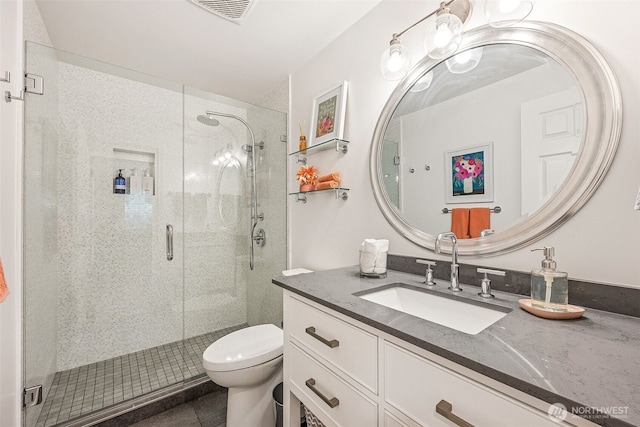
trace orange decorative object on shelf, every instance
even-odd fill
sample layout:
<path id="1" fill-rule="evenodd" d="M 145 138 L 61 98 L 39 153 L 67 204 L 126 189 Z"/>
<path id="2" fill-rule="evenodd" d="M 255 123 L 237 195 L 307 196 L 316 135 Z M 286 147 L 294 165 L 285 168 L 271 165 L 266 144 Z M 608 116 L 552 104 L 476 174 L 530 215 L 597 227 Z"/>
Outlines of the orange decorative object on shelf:
<path id="1" fill-rule="evenodd" d="M 313 183 L 303 184 L 301 182 L 300 187 L 300 192 L 306 192 L 315 190 L 315 186 Z"/>
<path id="2" fill-rule="evenodd" d="M 296 172 L 296 178 L 300 183 L 300 191 L 303 192 L 310 191 L 314 190 L 317 183 L 318 175 L 317 167 L 311 166 L 303 166 Z"/>
<path id="3" fill-rule="evenodd" d="M 307 143 L 306 138 L 304 135 L 302 136 L 300 136 L 299 143 L 299 150 L 302 152 L 300 153 L 306 154 Z"/>

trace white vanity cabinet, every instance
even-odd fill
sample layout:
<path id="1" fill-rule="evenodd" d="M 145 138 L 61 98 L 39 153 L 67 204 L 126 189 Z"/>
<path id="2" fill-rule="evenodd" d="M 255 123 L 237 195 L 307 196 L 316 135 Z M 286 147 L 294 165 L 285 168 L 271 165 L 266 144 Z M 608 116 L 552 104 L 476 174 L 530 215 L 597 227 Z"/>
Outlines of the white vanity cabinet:
<path id="1" fill-rule="evenodd" d="M 284 328 L 285 336 L 284 353 L 285 427 L 299 427 L 297 409 L 300 401 L 327 426 L 362 427 L 411 427 L 492 426 L 547 427 L 570 424 L 553 421 L 547 415 L 548 404 L 432 354 L 298 295 L 284 290 Z M 579 425 L 594 425 L 581 419 Z"/>

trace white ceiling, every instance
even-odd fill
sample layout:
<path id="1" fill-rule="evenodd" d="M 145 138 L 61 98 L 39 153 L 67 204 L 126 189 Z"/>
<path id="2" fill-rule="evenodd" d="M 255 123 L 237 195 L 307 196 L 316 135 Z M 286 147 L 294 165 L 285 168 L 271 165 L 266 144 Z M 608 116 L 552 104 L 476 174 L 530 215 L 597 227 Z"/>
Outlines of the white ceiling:
<path id="1" fill-rule="evenodd" d="M 54 48 L 60 49 L 240 100 L 255 103 L 313 57 L 381 1 L 379 0 L 258 0 L 243 24 L 236 24 L 207 11 L 187 0 L 36 0 Z"/>

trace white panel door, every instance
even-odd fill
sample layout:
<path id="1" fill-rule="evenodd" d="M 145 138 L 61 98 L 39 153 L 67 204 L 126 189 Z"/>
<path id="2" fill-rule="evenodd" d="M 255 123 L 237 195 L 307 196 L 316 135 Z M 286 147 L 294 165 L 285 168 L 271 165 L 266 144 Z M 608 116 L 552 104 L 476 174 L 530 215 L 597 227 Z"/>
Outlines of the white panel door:
<path id="1" fill-rule="evenodd" d="M 522 215 L 530 214 L 540 207 L 561 186 L 570 170 L 577 155 L 582 138 L 583 118 L 583 106 L 579 94 L 575 88 L 523 103 L 521 107 L 521 181 L 522 185 L 521 200 L 521 211 Z"/>

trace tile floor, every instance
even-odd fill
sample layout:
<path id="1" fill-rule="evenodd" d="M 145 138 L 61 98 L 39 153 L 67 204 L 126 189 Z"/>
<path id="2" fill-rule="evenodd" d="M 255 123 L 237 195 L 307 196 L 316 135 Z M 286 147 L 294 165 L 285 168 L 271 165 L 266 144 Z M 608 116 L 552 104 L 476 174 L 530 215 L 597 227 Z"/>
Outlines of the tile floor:
<path id="1" fill-rule="evenodd" d="M 210 393 L 199 398 L 185 403 L 139 422 L 128 425 L 131 427 L 225 427 L 227 394 L 225 393 Z"/>
<path id="2" fill-rule="evenodd" d="M 248 326 L 243 324 L 172 343 L 61 372 L 56 373 L 52 384 L 35 427 L 50 427 L 108 407 L 196 376 L 204 373 L 201 361 L 202 353 L 212 342 L 229 333 Z M 201 424 L 174 424 L 184 427 Z M 207 424 L 208 427 L 217 427 L 217 425 Z M 180 410 L 189 412 L 189 408 Z"/>

